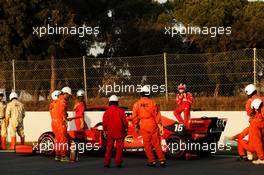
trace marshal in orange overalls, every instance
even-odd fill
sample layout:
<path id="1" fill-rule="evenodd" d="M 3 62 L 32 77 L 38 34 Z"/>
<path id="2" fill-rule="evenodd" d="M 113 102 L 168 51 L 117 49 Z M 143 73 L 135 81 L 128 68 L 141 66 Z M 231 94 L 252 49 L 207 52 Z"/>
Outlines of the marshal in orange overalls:
<path id="1" fill-rule="evenodd" d="M 151 163 L 155 162 L 155 157 L 153 151 L 153 147 L 154 147 L 159 160 L 164 162 L 165 158 L 161 146 L 161 142 L 160 138 L 159 127 L 158 125 L 162 125 L 161 120 L 161 115 L 159 110 L 155 102 L 151 99 L 147 97 L 141 97 L 141 99 L 134 104 L 133 109 L 132 117 L 134 126 L 139 126 L 140 128 L 140 134 L 142 135 L 144 144 L 145 152 L 149 163 Z"/>
<path id="2" fill-rule="evenodd" d="M 52 129 L 55 135 L 56 143 L 55 142 L 55 147 L 56 155 L 58 156 L 65 157 L 67 156 L 68 144 L 67 124 L 67 120 L 66 119 L 68 115 L 67 114 L 67 103 L 65 98 L 62 94 L 54 105 L 52 115 Z"/>
<path id="3" fill-rule="evenodd" d="M 262 138 L 264 131 L 264 106 L 262 106 L 260 111 L 253 110 L 251 114 L 250 127 L 246 128 L 242 133 L 242 134 L 246 135 L 247 132 L 249 134 L 249 138 L 248 142 L 240 138 L 238 138 L 238 149 L 239 155 L 244 155 L 244 150 L 246 150 L 252 152 L 256 152 L 258 157 L 260 160 L 264 160 L 263 142 L 263 138 Z"/>
<path id="4" fill-rule="evenodd" d="M 258 143 L 252 143 L 252 137 L 254 141 L 255 135 L 257 135 L 258 134 L 256 130 L 256 124 L 255 122 L 252 122 L 252 118 L 254 117 L 254 111 L 255 110 L 251 109 L 251 104 L 253 100 L 259 98 L 259 96 L 255 94 L 247 100 L 245 107 L 247 113 L 247 117 L 248 115 L 250 119 L 250 125 L 246 128 L 240 133 L 237 135 L 238 143 L 238 152 L 240 156 L 244 156 L 245 154 L 244 149 L 249 150 L 247 151 L 251 152 L 248 146 L 248 145 L 252 145 L 253 146 Z M 249 136 L 248 142 L 247 143 L 244 139 L 248 134 Z M 254 127 L 255 129 L 253 129 Z M 262 154 L 261 152 L 260 154 Z"/>

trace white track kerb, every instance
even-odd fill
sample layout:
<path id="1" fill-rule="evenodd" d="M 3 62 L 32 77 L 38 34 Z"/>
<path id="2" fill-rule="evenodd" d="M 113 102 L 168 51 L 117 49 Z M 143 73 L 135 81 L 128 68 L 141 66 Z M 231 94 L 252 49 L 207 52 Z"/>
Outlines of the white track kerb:
<path id="1" fill-rule="evenodd" d="M 224 138 L 227 136 L 233 135 L 238 133 L 242 130 L 247 126 L 248 126 L 248 117 L 246 116 L 246 112 L 242 111 L 206 111 L 200 111 L 196 112 L 191 112 L 191 117 L 193 118 L 197 118 L 205 116 L 210 117 L 228 118 L 227 124 L 225 130 L 222 134 L 220 141 L 220 143 L 224 143 Z M 49 112 L 26 112 L 26 116 L 24 120 L 24 124 L 26 139 L 27 143 L 28 141 L 32 142 L 36 142 L 41 134 L 48 131 L 51 131 L 51 118 Z M 85 115 L 85 120 L 88 125 L 89 126 L 93 126 L 102 121 L 103 112 L 86 112 Z M 162 115 L 172 119 L 175 119 L 173 113 L 173 111 L 161 111 Z M 68 130 L 75 130 L 74 126 L 73 121 L 69 123 Z M 72 115 L 72 113 L 69 114 Z"/>

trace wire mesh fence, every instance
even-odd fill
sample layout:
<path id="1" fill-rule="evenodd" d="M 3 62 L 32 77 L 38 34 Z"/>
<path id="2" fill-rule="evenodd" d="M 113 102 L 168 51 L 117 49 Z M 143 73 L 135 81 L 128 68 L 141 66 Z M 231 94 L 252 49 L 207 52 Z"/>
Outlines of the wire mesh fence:
<path id="1" fill-rule="evenodd" d="M 0 88 L 5 90 L 7 94 L 14 90 L 18 92 L 23 100 L 28 101 L 45 101 L 48 97 L 51 91 L 55 89 L 60 89 L 64 86 L 70 86 L 75 93 L 79 89 L 85 89 L 87 93 L 87 98 L 100 97 L 107 97 L 112 94 L 116 94 L 120 96 L 126 96 L 137 97 L 141 86 L 144 85 L 150 85 L 153 95 L 157 97 L 174 97 L 174 93 L 176 93 L 178 84 L 183 83 L 187 84 L 188 91 L 193 92 L 195 96 L 237 96 L 241 94 L 245 85 L 251 83 L 255 83 L 259 86 L 261 91 L 264 91 L 264 75 L 264 49 L 246 49 L 228 52 L 204 54 L 166 54 L 130 57 L 92 58 L 86 57 L 63 59 L 56 59 L 33 61 L 12 61 L 0 63 Z"/>
<path id="2" fill-rule="evenodd" d="M 86 59 L 87 71 L 88 96 L 108 96 L 114 93 L 119 95 L 132 96 L 137 96 L 138 92 L 142 85 L 153 85 L 158 86 L 164 85 L 164 72 L 163 55 L 152 55 L 150 56 L 133 57 L 107 58 L 90 58 Z"/>
<path id="3" fill-rule="evenodd" d="M 253 62 L 253 50 L 240 50 L 236 51 L 224 53 L 202 54 L 177 55 L 173 54 L 168 55 L 168 83 L 169 92 L 176 91 L 176 85 L 182 82 L 186 83 L 189 87 L 189 90 L 193 92 L 198 96 L 231 96 L 238 95 L 241 91 L 244 86 L 249 83 L 253 83 L 253 71 L 254 67 Z"/>

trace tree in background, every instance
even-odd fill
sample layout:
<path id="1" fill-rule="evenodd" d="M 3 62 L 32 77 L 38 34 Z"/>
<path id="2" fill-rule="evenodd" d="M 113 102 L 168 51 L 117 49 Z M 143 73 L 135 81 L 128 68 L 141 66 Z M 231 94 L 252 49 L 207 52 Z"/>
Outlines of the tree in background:
<path id="1" fill-rule="evenodd" d="M 264 15 L 263 10 L 264 6 L 264 2 L 249 2 L 246 0 L 235 0 L 231 1 L 227 0 L 220 0 L 210 1 L 206 0 L 196 1 L 191 0 L 181 1 L 176 0 L 168 3 L 172 11 L 170 17 L 182 23 L 186 26 L 211 27 L 231 27 L 232 31 L 231 35 L 217 35 L 216 37 L 212 37 L 209 35 L 186 35 L 185 41 L 184 45 L 188 45 L 188 51 L 192 53 L 195 52 L 204 52 L 208 53 L 223 52 L 254 47 L 259 48 L 263 48 Z M 252 72 L 251 60 L 253 59 L 253 54 L 246 51 L 241 57 L 232 53 L 225 53 L 216 55 L 212 54 L 208 55 L 207 62 L 205 62 L 211 83 L 215 85 L 214 96 L 223 95 L 233 95 L 237 89 L 237 85 L 240 82 L 249 82 L 253 80 L 248 77 L 253 76 L 248 72 Z M 244 75 L 237 74 L 242 71 Z"/>
<path id="2" fill-rule="evenodd" d="M 176 0 L 161 4 L 152 0 L 113 0 L 109 1 L 103 0 L 94 1 L 90 0 L 30 0 L 26 1 L 20 0 L 1 0 L 0 5 L 0 60 L 45 60 L 50 64 L 48 68 L 41 64 L 31 65 L 33 70 L 50 69 L 50 73 L 38 74 L 28 71 L 28 65 L 20 65 L 19 69 L 24 71 L 17 75 L 17 79 L 24 80 L 30 76 L 32 81 L 18 81 L 19 88 L 35 89 L 37 94 L 48 87 L 51 91 L 64 85 L 68 85 L 76 87 L 80 85 L 71 81 L 69 77 L 74 74 L 74 70 L 68 69 L 67 65 L 59 64 L 57 59 L 66 59 L 72 57 L 80 57 L 84 55 L 89 55 L 90 48 L 96 43 L 102 43 L 103 53 L 97 57 L 109 58 L 91 62 L 87 73 L 98 78 L 98 83 L 102 83 L 105 74 L 126 78 L 127 74 L 120 74 L 120 69 L 112 69 L 111 62 L 115 63 L 114 67 L 118 67 L 132 76 L 141 77 L 135 81 L 142 82 L 142 73 L 136 69 L 131 68 L 131 64 L 140 65 L 148 65 L 148 61 L 133 58 L 122 61 L 111 61 L 111 57 L 118 57 L 160 54 L 165 51 L 171 53 L 183 53 L 220 52 L 254 47 L 263 48 L 264 15 L 263 10 L 264 2 L 249 2 L 245 0 L 216 0 L 212 1 L 204 0 L 197 1 L 191 0 Z M 48 24 L 68 27 L 84 25 L 100 27 L 100 35 L 89 35 L 82 38 L 72 35 L 56 35 L 39 37 L 33 34 L 33 26 L 44 26 Z M 232 28 L 232 34 L 213 37 L 209 35 L 178 35 L 174 38 L 164 34 L 164 27 L 175 25 L 175 22 L 193 26 L 201 26 L 213 27 L 220 26 Z M 216 74 L 221 69 L 230 69 L 229 65 L 208 66 L 223 59 L 228 60 L 228 58 L 211 57 L 199 67 L 193 65 L 187 68 L 193 70 L 202 70 L 202 73 Z M 238 78 L 213 76 L 209 79 L 215 84 L 231 81 L 236 81 Z M 199 83 L 202 78 L 183 77 L 179 80 L 194 83 Z M 181 69 L 172 69 L 172 75 L 181 74 Z M 154 68 L 146 76 L 147 80 L 151 75 L 158 74 Z M 152 64 L 160 64 L 160 60 L 152 58 Z M 87 83 L 98 87 L 93 78 Z M 161 84 L 163 80 L 159 79 L 156 83 Z M 80 62 L 74 66 L 80 67 Z M 58 81 L 61 79 L 65 80 L 67 76 L 67 81 Z M 100 70 L 96 65 L 100 64 Z M 242 66 L 236 69 L 242 70 Z M 34 80 L 41 80 L 34 83 Z M 216 85 L 215 89 L 219 89 Z"/>
<path id="3" fill-rule="evenodd" d="M 232 50 L 240 49 L 257 47 L 258 48 L 263 48 L 264 14 L 263 12 L 264 4 L 263 2 L 249 2 L 246 0 L 218 0 L 210 1 L 206 0 L 196 1 L 191 0 L 181 1 L 176 0 L 172 2 L 168 2 L 173 10 L 170 15 L 175 19 L 180 22 L 182 22 L 185 26 L 212 27 L 231 27 L 232 31 L 231 35 L 217 35 L 216 37 L 212 37 L 209 35 L 187 35 L 188 41 L 184 44 L 193 45 L 199 48 L 200 52 L 222 52 Z"/>

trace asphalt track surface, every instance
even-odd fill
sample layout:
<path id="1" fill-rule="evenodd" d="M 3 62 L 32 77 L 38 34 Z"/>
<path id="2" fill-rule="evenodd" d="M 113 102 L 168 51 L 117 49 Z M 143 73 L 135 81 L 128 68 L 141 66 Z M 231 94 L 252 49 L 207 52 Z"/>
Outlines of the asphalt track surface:
<path id="1" fill-rule="evenodd" d="M 250 162 L 237 162 L 235 157 L 223 156 L 215 156 L 203 158 L 199 158 L 191 161 L 179 160 L 168 160 L 168 167 L 164 168 L 156 167 L 158 168 L 153 168 L 145 166 L 146 162 L 144 155 L 126 155 L 124 159 L 124 168 L 117 168 L 113 165 L 108 169 L 103 167 L 102 163 L 103 161 L 103 157 L 91 155 L 80 156 L 79 162 L 75 163 L 65 163 L 55 162 L 52 158 L 39 155 L 18 155 L 14 153 L 4 153 L 0 152 L 0 175 L 11 175 L 13 174 L 18 175 L 22 174 L 29 175 L 82 175 L 86 174 L 89 175 L 178 175 L 248 175 L 264 175 L 264 165 L 254 165 Z"/>

